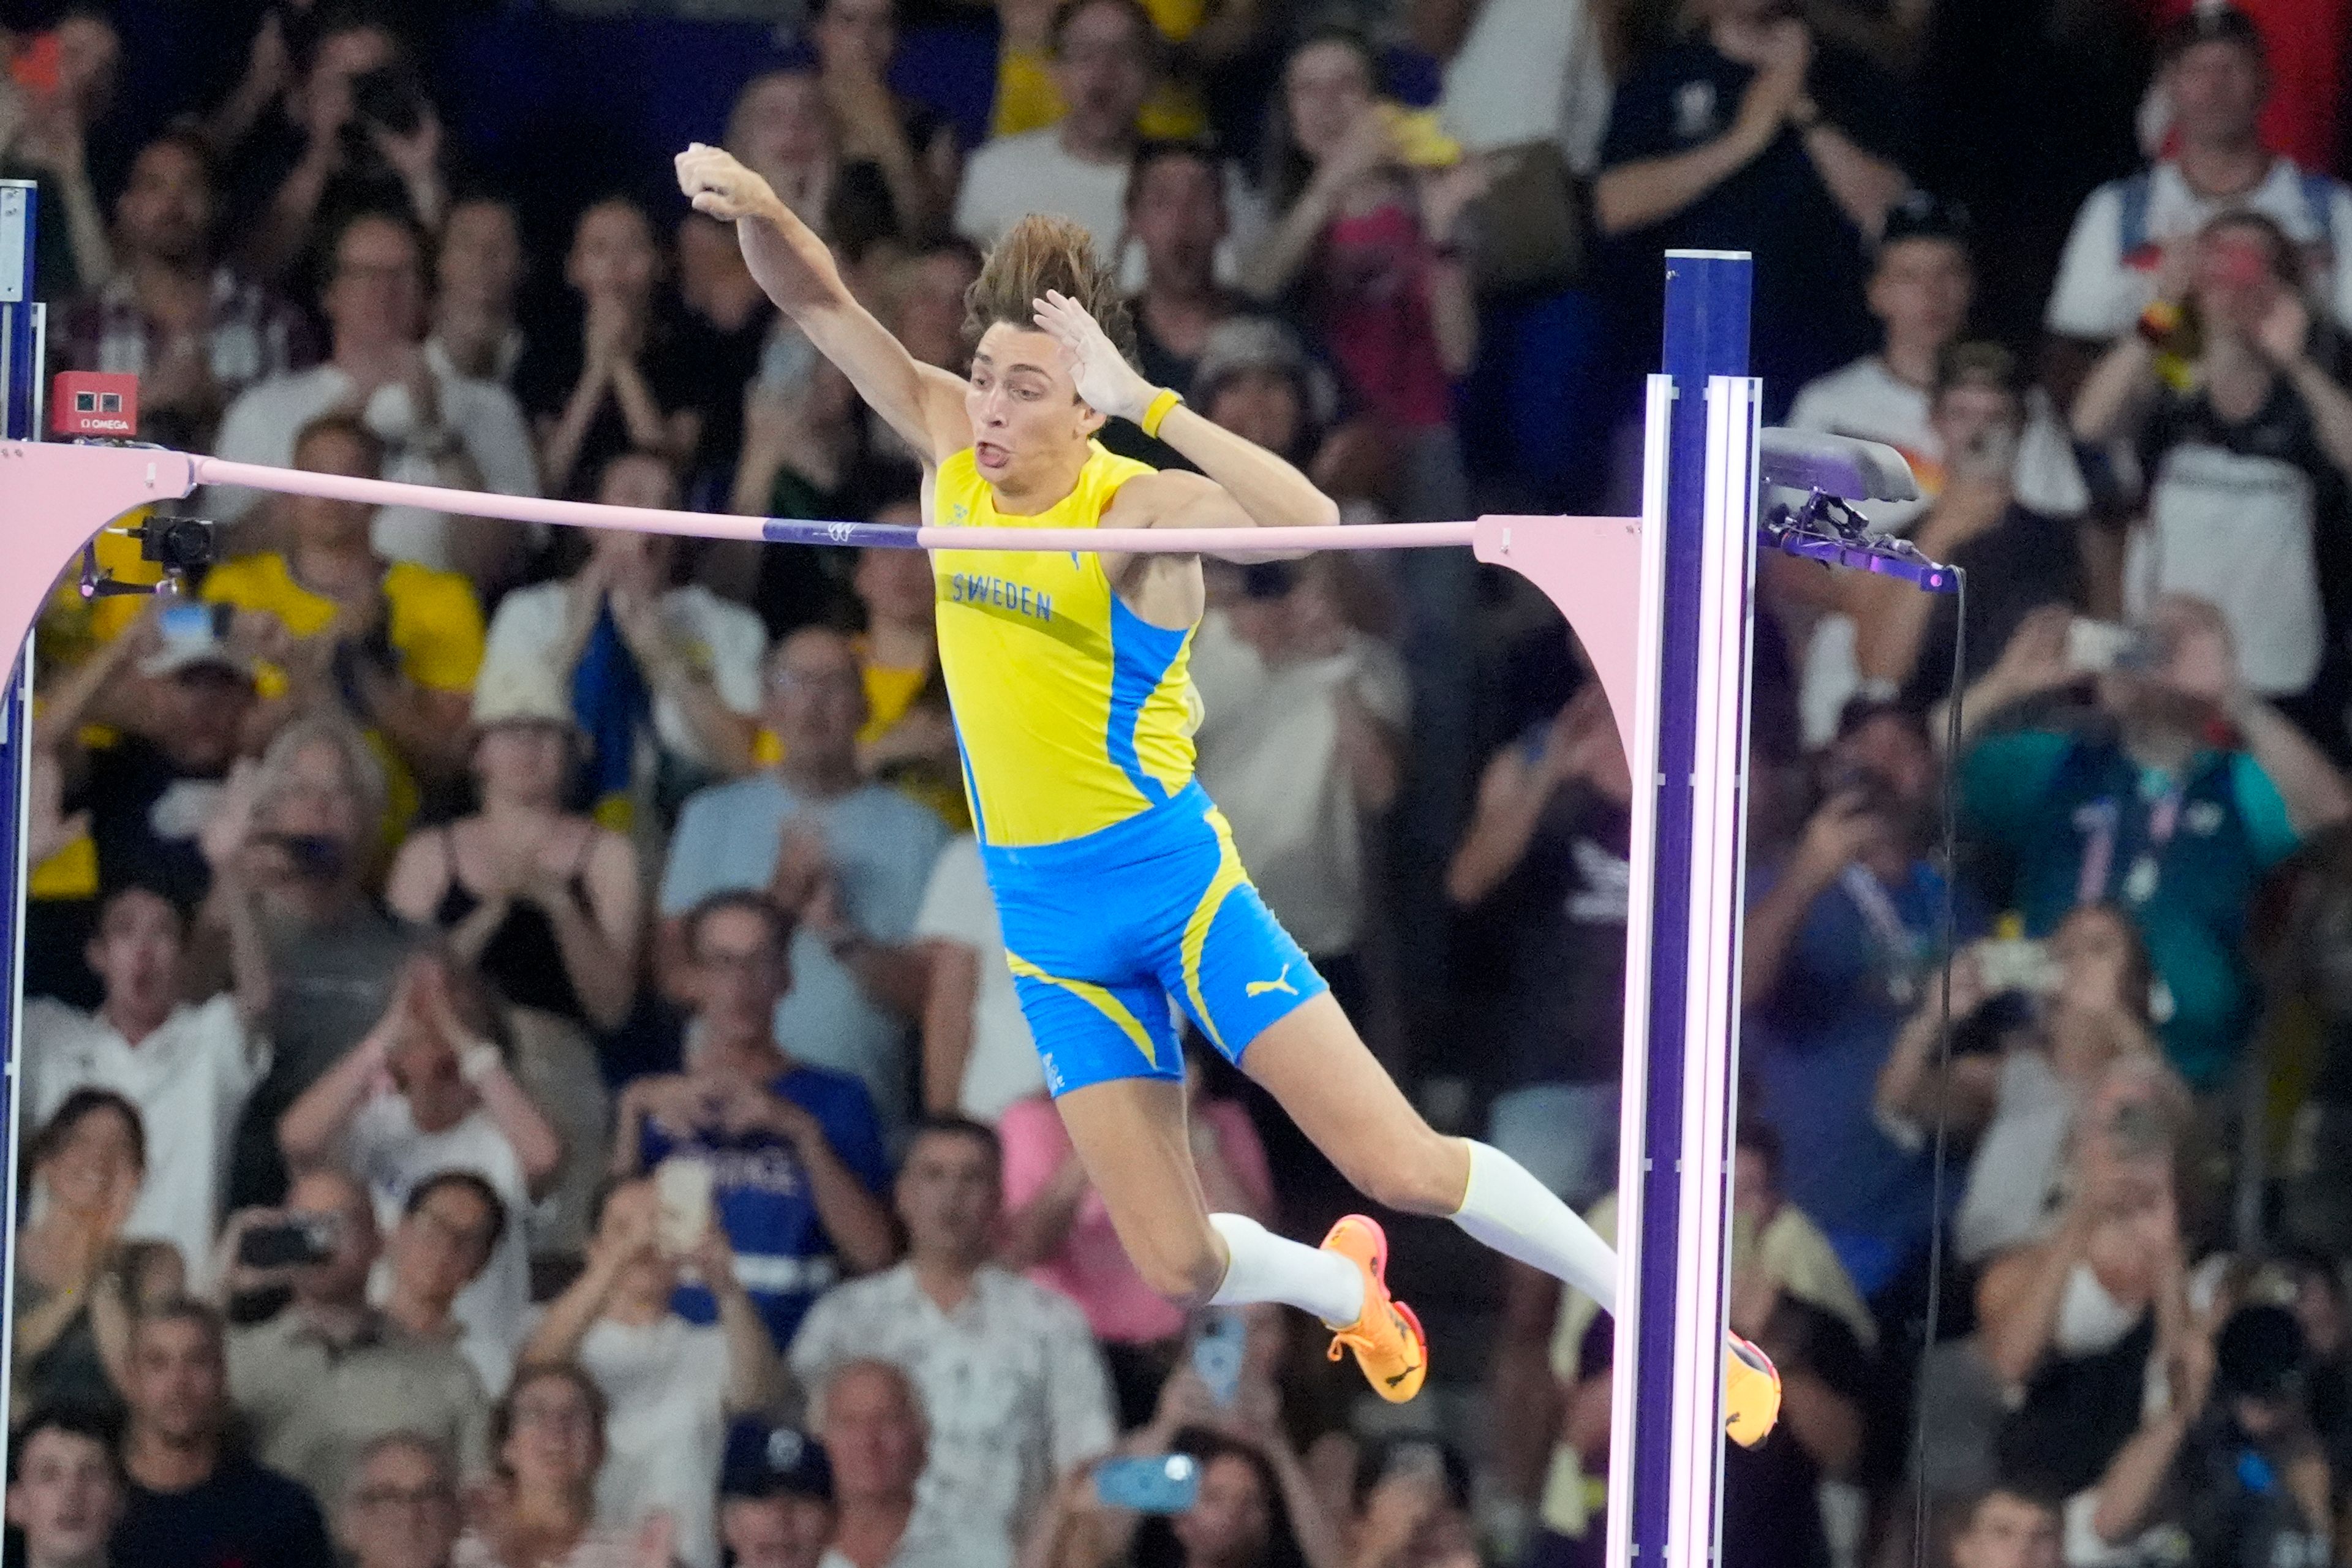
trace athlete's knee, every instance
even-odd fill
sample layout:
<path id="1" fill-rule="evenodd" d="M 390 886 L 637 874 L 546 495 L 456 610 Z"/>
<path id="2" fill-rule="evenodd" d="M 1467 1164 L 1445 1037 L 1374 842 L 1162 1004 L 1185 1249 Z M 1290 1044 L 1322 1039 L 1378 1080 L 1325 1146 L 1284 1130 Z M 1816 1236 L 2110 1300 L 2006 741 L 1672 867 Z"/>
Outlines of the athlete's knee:
<path id="1" fill-rule="evenodd" d="M 1226 1265 L 1225 1256 L 1210 1230 L 1203 1226 L 1196 1235 L 1154 1236 L 1141 1245 L 1130 1248 L 1131 1260 L 1146 1285 L 1160 1296 L 1187 1306 L 1203 1304 L 1223 1281 Z"/>
<path id="2" fill-rule="evenodd" d="M 1356 1185 L 1375 1202 L 1400 1212 L 1444 1216 L 1458 1211 L 1467 1189 L 1468 1151 L 1461 1140 L 1441 1135 L 1423 1124 L 1415 1134 L 1392 1145 L 1368 1149 L 1349 1174 Z"/>

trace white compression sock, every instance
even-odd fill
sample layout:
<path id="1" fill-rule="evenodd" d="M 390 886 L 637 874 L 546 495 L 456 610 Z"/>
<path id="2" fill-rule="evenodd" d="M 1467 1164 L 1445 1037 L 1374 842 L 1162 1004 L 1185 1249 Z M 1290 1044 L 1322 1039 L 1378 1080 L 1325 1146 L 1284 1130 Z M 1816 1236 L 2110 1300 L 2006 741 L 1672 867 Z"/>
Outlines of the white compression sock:
<path id="1" fill-rule="evenodd" d="M 1364 1279 L 1357 1267 L 1346 1258 L 1274 1235 L 1245 1215 L 1216 1212 L 1209 1216 L 1211 1225 L 1226 1243 L 1230 1261 L 1223 1279 L 1211 1299 L 1211 1305 L 1226 1306 L 1265 1301 L 1283 1302 L 1315 1315 L 1326 1323 L 1344 1328 L 1357 1321 L 1363 1312 Z"/>
<path id="2" fill-rule="evenodd" d="M 1470 1173 L 1464 1205 L 1453 1217 L 1457 1225 L 1479 1242 L 1584 1292 L 1614 1316 L 1617 1255 L 1581 1217 L 1505 1152 L 1474 1140 L 1465 1140 L 1470 1154 Z"/>

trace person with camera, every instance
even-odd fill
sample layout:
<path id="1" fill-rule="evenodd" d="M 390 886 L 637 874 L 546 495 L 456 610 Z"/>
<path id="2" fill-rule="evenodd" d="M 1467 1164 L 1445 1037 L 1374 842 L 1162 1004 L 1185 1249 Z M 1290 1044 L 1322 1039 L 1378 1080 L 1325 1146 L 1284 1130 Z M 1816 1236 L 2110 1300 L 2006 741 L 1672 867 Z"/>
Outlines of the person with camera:
<path id="1" fill-rule="evenodd" d="M 230 1394 L 260 1461 L 300 1481 L 320 1500 L 341 1498 L 368 1447 L 392 1432 L 420 1433 L 460 1456 L 468 1471 L 480 1468 L 486 1445 L 488 1401 L 479 1379 L 452 1339 L 417 1335 L 368 1300 L 369 1281 L 380 1254 L 378 1228 L 366 1189 L 342 1172 L 320 1166 L 297 1177 L 281 1209 L 239 1211 L 225 1226 L 214 1270 L 223 1301 L 278 1289 L 291 1290 L 291 1301 L 266 1321 L 230 1331 L 226 1350 Z"/>
<path id="2" fill-rule="evenodd" d="M 386 1012 L 368 1036 L 289 1108 L 278 1122 L 278 1138 L 290 1168 L 300 1170 L 333 1160 L 366 1185 L 383 1224 L 404 1215 L 413 1192 L 443 1172 L 469 1172 L 487 1183 L 508 1215 L 518 1215 L 552 1186 L 564 1155 L 560 1136 L 509 1069 L 504 1022 L 480 980 L 441 952 L 425 950 L 405 960 Z M 506 1387 L 530 1300 L 528 1243 L 521 1224 L 503 1225 L 487 1268 L 454 1304 L 462 1349 L 490 1389 Z"/>
<path id="3" fill-rule="evenodd" d="M 239 258 L 249 276 L 270 282 L 295 275 L 320 230 L 357 210 L 391 210 L 428 229 L 438 228 L 449 206 L 446 149 L 440 119 L 402 41 L 369 12 L 294 5 L 272 6 L 257 35 L 247 75 L 215 121 L 231 152 L 233 232 L 243 235 Z M 274 95 L 279 112 L 265 116 L 263 106 Z"/>
<path id="4" fill-rule="evenodd" d="M 1963 833 L 1989 852 L 1991 871 L 2005 875 L 2027 937 L 2048 937 L 2078 904 L 2112 901 L 2129 912 L 2146 942 L 2170 1014 L 2158 1026 L 2168 1057 L 2216 1117 L 2254 1014 L 2256 987 L 2242 952 L 2250 904 L 2263 878 L 2309 837 L 2352 816 L 2352 788 L 2305 733 L 2248 687 L 2223 614 L 2203 600 L 2174 596 L 2155 603 L 2115 667 L 2095 676 L 2102 723 L 2087 729 L 2031 723 L 1990 734 L 1998 721 L 2016 722 L 2015 708 L 2091 679 L 2070 651 L 2070 616 L 2055 606 L 2034 612 L 1963 701 L 1968 742 L 1956 779 Z"/>
<path id="5" fill-rule="evenodd" d="M 605 1439 L 610 1459 L 598 1477 L 597 1518 L 610 1527 L 624 1527 L 665 1510 L 676 1523 L 675 1550 L 685 1568 L 719 1568 L 714 1497 L 727 1447 L 729 1417 L 772 1409 L 784 1393 L 785 1371 L 754 1305 L 737 1277 L 732 1249 L 707 1205 L 667 1204 L 658 1177 L 614 1179 L 601 1192 L 584 1271 L 550 1304 L 519 1355 L 524 1366 L 576 1364 L 598 1384 L 606 1402 Z M 682 1275 L 690 1271 L 710 1290 L 718 1305 L 716 1325 L 690 1324 L 671 1305 Z"/>
<path id="6" fill-rule="evenodd" d="M 1922 1260 L 1931 1227 L 1932 1168 L 1927 1149 L 1894 1140 L 1874 1115 L 1873 1086 L 1903 1023 L 1919 1005 L 1937 962 L 1948 876 L 1927 851 L 1933 753 L 1916 717 L 1887 705 L 1850 704 L 1843 735 L 1818 761 L 1819 803 L 1795 844 L 1775 867 L 1750 879 L 1741 995 L 1748 1017 L 1747 1051 L 1762 1117 L 1790 1148 L 1807 1152 L 1788 1172 L 1790 1197 L 1820 1223 L 1864 1297 L 1876 1297 Z M 1956 900 L 1957 937 L 1965 941 L 1982 928 L 1981 913 L 1964 887 Z"/>

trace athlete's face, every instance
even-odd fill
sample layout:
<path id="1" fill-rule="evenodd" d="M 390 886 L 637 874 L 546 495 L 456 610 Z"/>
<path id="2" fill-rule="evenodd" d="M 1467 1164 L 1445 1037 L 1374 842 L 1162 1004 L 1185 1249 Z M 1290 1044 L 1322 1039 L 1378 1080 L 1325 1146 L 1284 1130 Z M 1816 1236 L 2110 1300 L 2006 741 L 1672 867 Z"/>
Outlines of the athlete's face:
<path id="1" fill-rule="evenodd" d="M 1079 400 L 1065 353 L 1047 333 L 999 322 L 987 329 L 975 352 L 966 401 L 980 475 L 1000 491 L 1013 495 L 1028 494 L 1050 476 L 1066 477 L 1084 460 L 1086 445 L 1105 419 Z"/>

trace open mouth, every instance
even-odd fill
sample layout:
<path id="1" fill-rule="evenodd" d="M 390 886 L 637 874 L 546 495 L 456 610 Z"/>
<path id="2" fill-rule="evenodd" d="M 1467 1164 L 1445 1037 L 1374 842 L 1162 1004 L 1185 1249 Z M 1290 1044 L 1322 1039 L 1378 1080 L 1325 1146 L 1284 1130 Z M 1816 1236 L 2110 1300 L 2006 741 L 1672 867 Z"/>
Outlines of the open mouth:
<path id="1" fill-rule="evenodd" d="M 1000 471 L 1009 464 L 1010 454 L 1005 447 L 988 442 L 977 442 L 974 447 L 976 464 L 984 470 Z"/>

